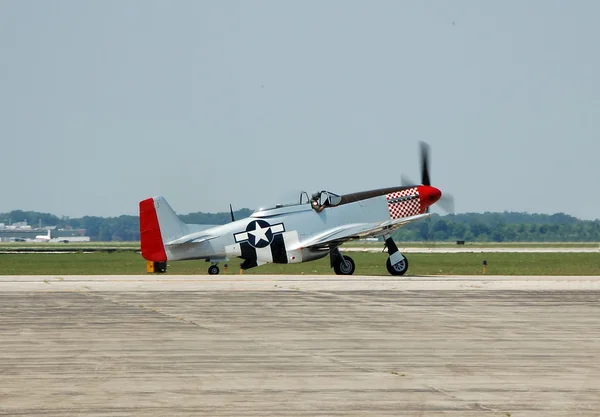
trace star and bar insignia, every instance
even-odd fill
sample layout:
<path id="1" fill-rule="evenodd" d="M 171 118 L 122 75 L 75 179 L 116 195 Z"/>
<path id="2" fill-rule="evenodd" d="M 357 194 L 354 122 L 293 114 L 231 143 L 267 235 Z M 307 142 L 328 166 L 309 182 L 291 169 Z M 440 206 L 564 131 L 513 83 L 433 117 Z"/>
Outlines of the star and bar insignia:
<path id="1" fill-rule="evenodd" d="M 270 245 L 273 241 L 274 235 L 285 232 L 285 228 L 283 223 L 271 225 L 266 220 L 252 220 L 247 226 L 245 232 L 241 232 L 234 234 L 235 243 L 240 243 L 246 241 L 253 247 L 258 248 L 264 248 Z"/>

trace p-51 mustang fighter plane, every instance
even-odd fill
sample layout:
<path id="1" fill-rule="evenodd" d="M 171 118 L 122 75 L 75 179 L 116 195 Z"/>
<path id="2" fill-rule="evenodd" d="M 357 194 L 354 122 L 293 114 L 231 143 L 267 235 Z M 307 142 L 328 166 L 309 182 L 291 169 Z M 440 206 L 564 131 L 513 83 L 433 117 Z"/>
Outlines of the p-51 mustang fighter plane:
<path id="1" fill-rule="evenodd" d="M 232 222 L 224 225 L 208 226 L 186 224 L 181 221 L 163 197 L 148 198 L 139 203 L 140 217 L 141 253 L 146 260 L 157 262 L 197 259 L 204 259 L 212 263 L 207 272 L 212 275 L 219 273 L 218 263 L 237 257 L 243 260 L 240 268 L 247 269 L 267 263 L 299 263 L 318 259 L 329 255 L 331 266 L 337 275 L 353 275 L 356 263 L 350 257 L 341 253 L 339 248 L 344 242 L 355 239 L 376 236 L 383 236 L 389 256 L 386 263 L 387 270 L 393 275 L 404 275 L 408 268 L 408 261 L 400 252 L 391 237 L 392 230 L 409 223 L 429 216 L 429 207 L 441 198 L 441 191 L 430 185 L 427 145 L 422 144 L 422 185 L 406 185 L 340 195 L 327 191 L 316 192 L 310 197 L 306 192 L 302 192 L 297 203 L 258 210 L 249 217 L 234 221 L 232 211 Z"/>

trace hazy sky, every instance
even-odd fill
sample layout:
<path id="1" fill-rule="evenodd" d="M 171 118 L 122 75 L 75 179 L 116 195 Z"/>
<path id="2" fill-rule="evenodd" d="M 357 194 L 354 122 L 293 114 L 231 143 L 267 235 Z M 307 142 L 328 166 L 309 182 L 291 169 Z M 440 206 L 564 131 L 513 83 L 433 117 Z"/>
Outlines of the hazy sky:
<path id="1" fill-rule="evenodd" d="M 600 1 L 422 1 L 351 1 L 347 0 L 259 1 L 50 1 L 0 0 L 0 212 L 21 209 L 71 216 L 137 214 L 139 199 L 163 194 L 178 213 L 228 210 L 228 206 L 253 208 L 296 199 L 297 191 L 326 189 L 340 193 L 399 185 L 401 172 L 419 180 L 418 141 L 426 141 L 432 146 L 432 183 L 455 196 L 457 212 L 505 211 L 564 212 L 585 219 L 600 218 Z"/>

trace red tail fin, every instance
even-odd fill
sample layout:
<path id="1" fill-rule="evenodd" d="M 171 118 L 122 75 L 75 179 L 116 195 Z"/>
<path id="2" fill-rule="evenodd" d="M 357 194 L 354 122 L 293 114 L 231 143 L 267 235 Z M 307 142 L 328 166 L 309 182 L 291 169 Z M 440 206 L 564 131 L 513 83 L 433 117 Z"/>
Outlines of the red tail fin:
<path id="1" fill-rule="evenodd" d="M 159 223 L 155 205 L 154 198 L 149 198 L 139 203 L 140 225 L 141 253 L 146 260 L 157 262 L 163 262 L 167 261 L 167 256 L 165 252 Z"/>

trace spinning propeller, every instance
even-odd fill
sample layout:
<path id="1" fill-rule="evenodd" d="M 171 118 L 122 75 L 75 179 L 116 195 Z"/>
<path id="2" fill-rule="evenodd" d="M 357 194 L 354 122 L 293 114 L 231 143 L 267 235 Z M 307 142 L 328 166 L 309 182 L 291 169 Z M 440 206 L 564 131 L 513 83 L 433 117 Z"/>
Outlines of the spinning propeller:
<path id="1" fill-rule="evenodd" d="M 431 186 L 431 183 L 429 169 L 429 159 L 430 147 L 424 142 L 420 142 L 421 160 L 421 185 L 414 185 L 419 188 L 419 193 L 421 197 L 421 200 L 427 204 L 426 212 L 429 212 L 429 206 L 437 202 L 442 209 L 448 213 L 454 213 L 454 199 L 451 195 L 447 194 L 442 195 L 441 191 L 435 187 Z M 404 175 L 401 175 L 401 181 L 403 186 L 409 186 L 416 183 Z"/>

